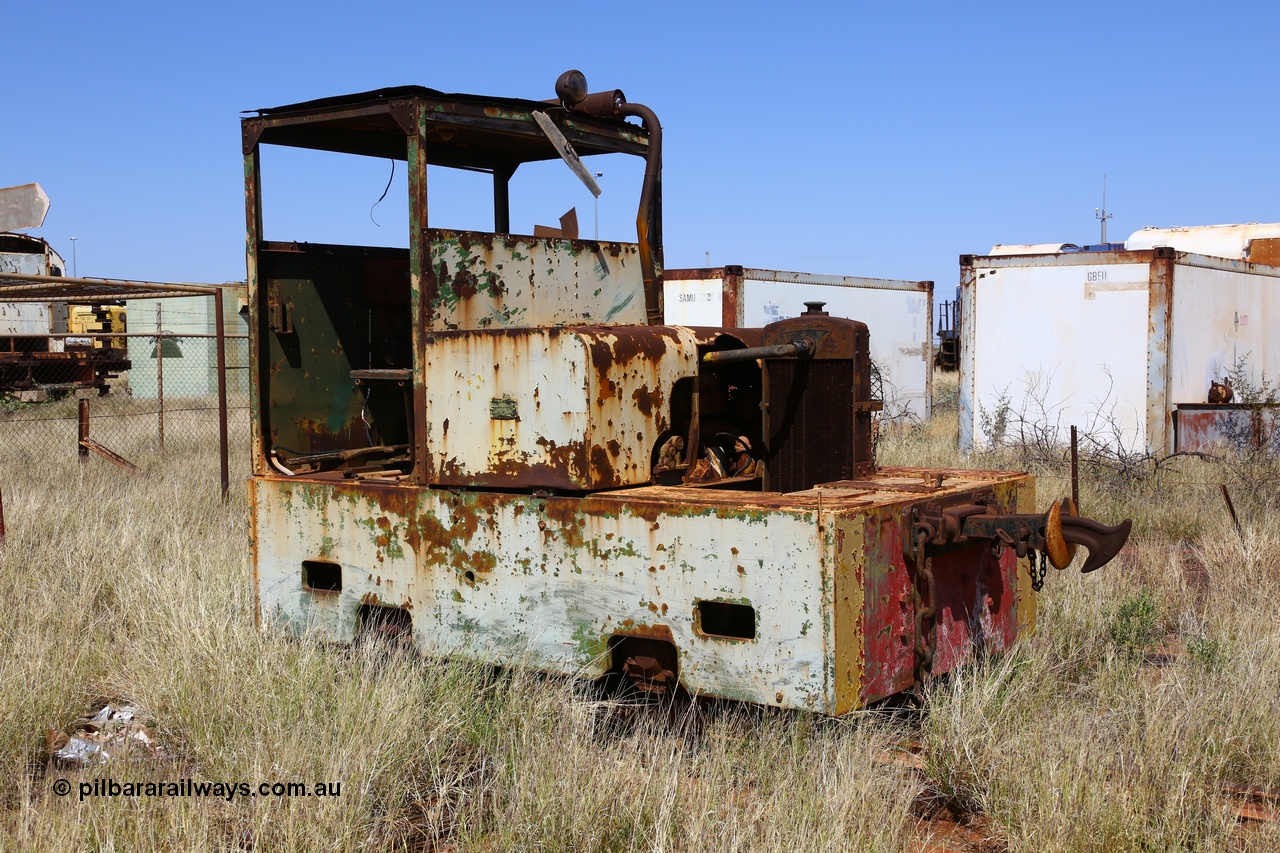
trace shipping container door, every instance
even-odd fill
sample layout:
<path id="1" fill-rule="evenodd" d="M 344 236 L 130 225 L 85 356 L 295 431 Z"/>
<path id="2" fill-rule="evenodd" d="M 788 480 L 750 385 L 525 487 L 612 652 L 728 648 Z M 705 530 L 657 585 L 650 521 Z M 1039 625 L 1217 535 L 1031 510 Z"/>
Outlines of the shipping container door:
<path id="1" fill-rule="evenodd" d="M 961 446 L 987 446 L 995 442 L 1067 440 L 1071 424 L 1129 450 L 1145 447 L 1147 381 L 1149 264 L 1143 263 L 1104 263 L 976 266 L 963 310 L 967 311 L 965 348 L 972 348 L 973 358 L 965 359 L 961 403 Z"/>

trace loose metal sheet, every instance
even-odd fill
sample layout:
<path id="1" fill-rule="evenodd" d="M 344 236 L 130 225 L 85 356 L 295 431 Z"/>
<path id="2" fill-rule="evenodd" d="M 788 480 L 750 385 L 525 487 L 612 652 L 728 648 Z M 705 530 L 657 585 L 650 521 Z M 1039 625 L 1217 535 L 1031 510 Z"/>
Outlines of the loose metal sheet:
<path id="1" fill-rule="evenodd" d="M 439 330 L 552 327 L 559 325 L 601 325 L 642 324 L 646 322 L 644 290 L 637 244 L 433 230 L 429 234 L 431 260 L 424 293 L 428 329 Z"/>

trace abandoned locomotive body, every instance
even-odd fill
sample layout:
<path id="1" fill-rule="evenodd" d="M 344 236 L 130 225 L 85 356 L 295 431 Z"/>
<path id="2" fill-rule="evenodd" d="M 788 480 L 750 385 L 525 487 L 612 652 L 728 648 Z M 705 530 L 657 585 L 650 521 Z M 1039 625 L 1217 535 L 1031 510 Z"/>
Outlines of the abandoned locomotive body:
<path id="1" fill-rule="evenodd" d="M 346 642 L 373 621 L 403 629 L 424 652 L 591 677 L 618 671 L 654 693 L 681 687 L 699 694 L 839 714 L 904 690 L 982 650 L 1001 650 L 1034 626 L 1035 596 L 1017 555 L 1065 552 L 1064 540 L 1089 544 L 1093 563 L 1113 554 L 1124 536 L 1063 512 L 1036 516 L 1033 478 L 1022 473 L 876 468 L 871 452 L 868 328 L 811 306 L 803 315 L 755 331 L 661 326 L 660 129 L 653 113 L 613 91 L 581 98 L 567 85 L 556 103 L 483 98 L 406 87 L 267 110 L 244 121 L 253 372 L 254 473 L 250 483 L 254 577 L 260 618 Z M 275 144 L 402 158 L 409 164 L 409 250 L 273 242 L 263 240 L 259 146 Z M 529 237 L 511 234 L 508 182 L 521 163 L 611 153 L 641 156 L 647 162 L 634 244 L 577 240 L 575 234 Z M 487 171 L 493 176 L 494 232 L 456 232 L 428 226 L 427 163 Z"/>

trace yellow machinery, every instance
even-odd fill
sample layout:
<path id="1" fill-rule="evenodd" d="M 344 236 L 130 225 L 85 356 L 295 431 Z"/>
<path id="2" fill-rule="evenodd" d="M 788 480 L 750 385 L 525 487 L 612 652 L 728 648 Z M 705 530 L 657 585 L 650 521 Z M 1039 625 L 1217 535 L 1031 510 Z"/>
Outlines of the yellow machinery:
<path id="1" fill-rule="evenodd" d="M 68 312 L 68 332 L 73 335 L 86 335 L 96 333 L 124 333 L 126 329 L 126 308 L 122 305 L 70 305 Z M 93 338 L 92 348 L 100 349 L 106 346 L 122 350 L 126 348 L 126 342 L 124 337 Z"/>

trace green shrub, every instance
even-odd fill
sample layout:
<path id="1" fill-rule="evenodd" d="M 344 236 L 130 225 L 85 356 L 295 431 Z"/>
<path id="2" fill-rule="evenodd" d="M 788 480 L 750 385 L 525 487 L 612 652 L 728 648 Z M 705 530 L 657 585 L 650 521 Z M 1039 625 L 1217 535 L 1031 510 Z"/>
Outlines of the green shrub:
<path id="1" fill-rule="evenodd" d="M 1108 628 L 1108 633 L 1112 641 L 1121 652 L 1133 655 L 1141 655 L 1162 635 L 1160 606 L 1154 597 L 1148 592 L 1144 590 L 1123 598 L 1111 616 Z"/>

